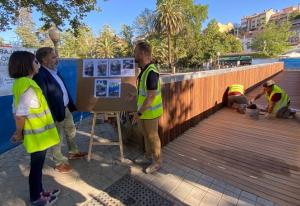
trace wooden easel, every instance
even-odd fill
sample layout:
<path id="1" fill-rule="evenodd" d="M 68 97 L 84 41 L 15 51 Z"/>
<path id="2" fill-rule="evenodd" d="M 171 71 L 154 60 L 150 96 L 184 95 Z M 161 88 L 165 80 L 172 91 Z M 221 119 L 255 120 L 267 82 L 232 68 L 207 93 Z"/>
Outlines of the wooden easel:
<path id="1" fill-rule="evenodd" d="M 93 113 L 92 127 L 90 137 L 88 153 L 88 161 L 90 161 L 92 154 L 92 146 L 95 145 L 118 145 L 120 148 L 120 161 L 123 162 L 124 162 L 123 146 L 121 130 L 120 119 L 120 112 L 106 112 L 108 111 L 103 112 L 97 111 L 98 112 L 93 111 L 95 112 L 90 112 Z M 94 142 L 95 131 L 95 127 L 97 118 L 97 115 L 102 114 L 104 113 L 107 117 L 115 117 L 117 121 L 117 125 L 118 137 L 119 141 L 115 142 L 107 141 Z"/>

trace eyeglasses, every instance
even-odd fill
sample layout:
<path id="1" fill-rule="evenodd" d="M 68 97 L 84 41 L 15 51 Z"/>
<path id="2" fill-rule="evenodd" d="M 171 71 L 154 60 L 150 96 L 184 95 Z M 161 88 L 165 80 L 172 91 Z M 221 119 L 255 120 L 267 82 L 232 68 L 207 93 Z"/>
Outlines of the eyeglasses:
<path id="1" fill-rule="evenodd" d="M 39 63 L 39 61 L 35 59 L 34 62 L 34 63 L 38 65 Z"/>

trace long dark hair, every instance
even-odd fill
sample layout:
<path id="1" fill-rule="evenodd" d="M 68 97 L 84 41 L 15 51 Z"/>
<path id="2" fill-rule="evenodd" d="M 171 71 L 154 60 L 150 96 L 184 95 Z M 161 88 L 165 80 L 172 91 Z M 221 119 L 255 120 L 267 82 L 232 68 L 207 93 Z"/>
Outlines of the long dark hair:
<path id="1" fill-rule="evenodd" d="M 34 73 L 34 70 L 33 63 L 35 59 L 35 55 L 34 54 L 27 51 L 16 51 L 12 53 L 9 59 L 8 67 L 9 75 L 12 78 L 17 78 L 24 77 L 30 75 Z"/>

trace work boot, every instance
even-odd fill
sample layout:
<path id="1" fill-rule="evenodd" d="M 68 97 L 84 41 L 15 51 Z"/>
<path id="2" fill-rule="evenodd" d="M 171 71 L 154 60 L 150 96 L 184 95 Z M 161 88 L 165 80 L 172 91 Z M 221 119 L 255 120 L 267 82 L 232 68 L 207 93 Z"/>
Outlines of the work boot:
<path id="1" fill-rule="evenodd" d="M 152 163 L 152 164 L 148 166 L 145 170 L 146 175 L 147 174 L 151 174 L 155 172 L 160 169 L 161 166 L 160 163 Z"/>
<path id="2" fill-rule="evenodd" d="M 68 158 L 69 160 L 80 159 L 85 157 L 85 155 L 86 157 L 88 153 L 86 152 L 79 152 L 81 151 L 74 153 L 69 153 Z"/>
<path id="3" fill-rule="evenodd" d="M 55 165 L 55 170 L 61 173 L 68 173 L 72 171 L 72 167 L 68 164 L 66 163 L 62 163 L 60 164 L 56 166 Z"/>
<path id="4" fill-rule="evenodd" d="M 50 206 L 52 205 L 57 201 L 58 197 L 56 196 L 51 196 L 47 197 L 41 196 L 40 199 L 31 202 L 31 206 Z"/>
<path id="5" fill-rule="evenodd" d="M 152 158 L 148 157 L 147 158 L 144 154 L 143 156 L 141 156 L 135 159 L 134 162 L 137 164 L 151 164 L 152 162 Z"/>
<path id="6" fill-rule="evenodd" d="M 52 190 L 41 192 L 40 196 L 41 195 L 43 197 L 58 196 L 61 192 L 61 190 L 59 189 L 54 189 Z"/>

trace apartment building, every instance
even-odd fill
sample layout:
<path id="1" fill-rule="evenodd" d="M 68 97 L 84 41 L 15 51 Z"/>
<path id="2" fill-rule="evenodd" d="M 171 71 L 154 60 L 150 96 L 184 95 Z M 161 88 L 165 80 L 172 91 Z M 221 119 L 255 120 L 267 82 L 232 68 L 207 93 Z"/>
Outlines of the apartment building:
<path id="1" fill-rule="evenodd" d="M 244 17 L 241 19 L 240 34 L 240 39 L 244 46 L 244 50 L 249 52 L 251 49 L 250 47 L 252 39 L 254 38 L 256 34 L 261 32 L 266 24 L 272 22 L 276 23 L 274 24 L 279 24 L 286 21 L 290 20 L 289 18 L 291 14 L 298 11 L 300 12 L 300 4 L 296 5 L 298 6 L 293 6 L 285 8 L 279 11 L 280 10 L 275 10 L 275 11 L 272 9 L 266 10 L 260 13 L 257 13 L 253 15 Z M 294 36 L 290 37 L 289 41 L 292 45 L 296 45 L 300 44 L 300 19 L 296 19 L 291 21 L 292 26 L 291 27 L 291 32 L 292 30 L 295 34 Z"/>
<path id="2" fill-rule="evenodd" d="M 281 10 L 282 11 L 277 11 L 271 16 L 270 21 L 270 22 L 274 22 L 275 24 L 279 24 L 288 20 L 289 20 L 289 17 L 293 12 L 300 11 L 300 5 L 296 6 L 296 7 L 294 6 L 288 7 Z"/>
<path id="3" fill-rule="evenodd" d="M 274 9 L 268 9 L 270 10 L 265 10 L 265 11 L 261 13 L 257 13 L 253 15 L 244 17 L 241 21 L 241 30 L 247 32 L 249 32 L 263 29 L 265 24 L 268 23 L 272 15 L 276 13 L 272 10 Z"/>

